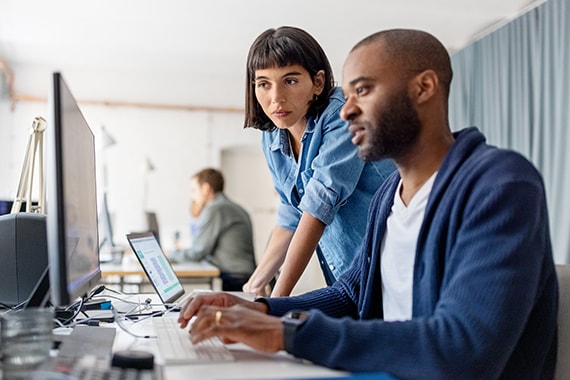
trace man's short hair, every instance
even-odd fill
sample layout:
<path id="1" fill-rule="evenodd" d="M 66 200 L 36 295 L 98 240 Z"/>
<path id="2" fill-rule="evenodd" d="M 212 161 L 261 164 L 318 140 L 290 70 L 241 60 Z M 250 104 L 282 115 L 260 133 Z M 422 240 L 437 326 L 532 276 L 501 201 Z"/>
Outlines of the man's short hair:
<path id="1" fill-rule="evenodd" d="M 415 73 L 421 72 L 427 70 L 433 70 L 437 75 L 447 100 L 453 75 L 450 57 L 446 49 L 440 41 L 432 35 L 424 31 L 409 29 L 392 29 L 378 32 L 367 37 L 354 46 L 353 50 L 369 44 L 383 42 L 383 52 L 388 54 L 399 66 L 410 72 Z"/>
<path id="2" fill-rule="evenodd" d="M 210 185 L 215 193 L 222 192 L 224 188 L 224 177 L 220 171 L 213 168 L 206 168 L 194 174 L 192 178 L 195 178 L 199 185 L 206 183 Z"/>

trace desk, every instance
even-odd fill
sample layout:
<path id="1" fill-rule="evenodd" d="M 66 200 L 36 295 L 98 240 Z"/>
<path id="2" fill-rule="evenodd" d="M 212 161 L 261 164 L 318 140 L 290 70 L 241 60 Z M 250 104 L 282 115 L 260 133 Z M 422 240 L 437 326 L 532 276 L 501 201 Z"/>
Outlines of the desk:
<path id="1" fill-rule="evenodd" d="M 207 282 L 212 290 L 214 278 L 219 277 L 220 273 L 219 269 L 213 265 L 203 261 L 200 262 L 189 262 L 172 265 L 176 274 L 183 284 L 185 281 L 192 282 Z M 124 285 L 126 284 L 125 279 L 126 276 L 142 276 L 146 279 L 145 272 L 137 261 L 132 262 L 124 262 L 120 264 L 108 263 L 101 263 L 101 270 L 104 283 L 110 276 L 115 276 L 119 277 L 119 285 L 122 291 Z"/>
<path id="2" fill-rule="evenodd" d="M 218 362 L 182 365 L 165 365 L 158 352 L 158 346 L 153 325 L 153 317 L 144 319 L 122 321 L 118 327 L 118 322 L 106 324 L 107 328 L 116 328 L 116 334 L 113 346 L 113 352 L 125 350 L 138 350 L 153 353 L 155 360 L 155 371 L 159 380 L 185 380 L 189 379 L 204 380 L 253 380 L 286 379 L 326 379 L 347 378 L 350 374 L 316 365 L 303 360 L 298 359 L 283 351 L 272 354 L 264 353 L 254 350 L 243 344 L 231 344 L 227 346 L 234 355 L 235 361 L 229 362 Z M 365 374 L 365 378 L 356 374 L 354 380 L 395 380 L 384 374 Z M 158 297 L 154 294 L 138 294 L 125 297 L 124 302 L 135 301 L 148 298 L 157 301 Z M 178 318 L 178 312 L 170 312 L 159 318 Z M 119 300 L 113 300 L 114 305 L 118 306 Z M 160 305 L 159 310 L 165 310 Z M 244 294 L 245 299 L 250 295 Z M 101 296 L 106 297 L 105 292 Z"/>
<path id="3" fill-rule="evenodd" d="M 346 376 L 345 372 L 332 370 L 297 359 L 284 352 L 273 354 L 267 354 L 256 351 L 242 344 L 233 344 L 228 346 L 234 355 L 236 360 L 232 362 L 164 366 L 158 356 L 156 339 L 135 338 L 118 328 L 115 340 L 114 350 L 133 349 L 151 352 L 155 355 L 155 362 L 158 366 L 163 380 L 195 379 L 206 380 L 228 380 L 245 379 L 249 380 L 260 379 L 330 378 Z M 153 335 L 152 321 L 148 319 L 137 323 L 124 323 L 130 332 L 142 335 Z M 176 318 L 178 313 L 172 313 L 164 317 L 171 318 Z"/>

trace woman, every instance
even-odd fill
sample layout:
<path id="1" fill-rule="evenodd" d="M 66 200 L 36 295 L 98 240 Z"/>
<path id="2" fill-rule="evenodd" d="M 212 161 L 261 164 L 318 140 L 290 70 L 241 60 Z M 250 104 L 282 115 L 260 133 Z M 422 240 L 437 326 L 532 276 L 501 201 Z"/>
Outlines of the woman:
<path id="1" fill-rule="evenodd" d="M 247 63 L 246 109 L 245 126 L 262 130 L 262 148 L 280 201 L 276 223 L 261 261 L 245 286 L 243 291 L 264 294 L 264 290 L 282 265 L 281 271 L 271 295 L 276 297 L 289 295 L 316 249 L 326 283 L 331 284 L 347 269 L 358 250 L 364 233 L 368 206 L 375 191 L 395 167 L 390 160 L 368 163 L 359 159 L 346 124 L 340 119 L 339 112 L 344 102 L 341 90 L 336 88 L 331 67 L 323 50 L 315 39 L 303 30 L 293 27 L 281 27 L 263 32 L 254 42 L 249 51 Z"/>

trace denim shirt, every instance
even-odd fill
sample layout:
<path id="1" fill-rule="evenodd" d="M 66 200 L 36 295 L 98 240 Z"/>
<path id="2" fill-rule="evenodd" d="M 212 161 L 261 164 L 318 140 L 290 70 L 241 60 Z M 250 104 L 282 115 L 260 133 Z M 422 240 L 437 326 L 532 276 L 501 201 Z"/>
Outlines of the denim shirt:
<path id="1" fill-rule="evenodd" d="M 278 129 L 262 132 L 262 147 L 280 202 L 277 213 L 277 225 L 294 232 L 304 211 L 325 223 L 326 227 L 318 246 L 332 274 L 337 278 L 348 269 L 353 258 L 359 250 L 365 231 L 368 207 L 374 193 L 384 180 L 396 168 L 390 160 L 366 163 L 357 156 L 357 147 L 352 144 L 347 122 L 341 120 L 339 112 L 345 102 L 341 91 L 338 87 L 331 96 L 329 106 L 317 117 L 308 118 L 306 130 L 301 139 L 302 145 L 297 162 L 290 148 L 289 135 L 286 130 Z"/>

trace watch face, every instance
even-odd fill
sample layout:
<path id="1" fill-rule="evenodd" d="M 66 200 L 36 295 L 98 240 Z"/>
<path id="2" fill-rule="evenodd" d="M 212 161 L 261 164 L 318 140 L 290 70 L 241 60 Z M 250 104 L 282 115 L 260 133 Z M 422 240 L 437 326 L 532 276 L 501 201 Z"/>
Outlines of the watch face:
<path id="1" fill-rule="evenodd" d="M 306 317 L 306 312 L 304 311 L 292 311 L 291 310 L 290 315 L 291 313 L 290 318 L 295 319 L 305 319 Z"/>
<path id="2" fill-rule="evenodd" d="M 306 320 L 309 314 L 309 312 L 305 311 L 301 311 L 295 310 L 289 312 L 283 316 L 283 320 L 290 323 L 296 324 L 300 324 Z"/>
<path id="3" fill-rule="evenodd" d="M 297 331 L 309 316 L 309 312 L 305 311 L 299 311 L 295 310 L 285 314 L 281 319 L 284 327 L 283 334 L 283 344 L 286 351 L 291 352 L 294 346 L 294 338 Z"/>

